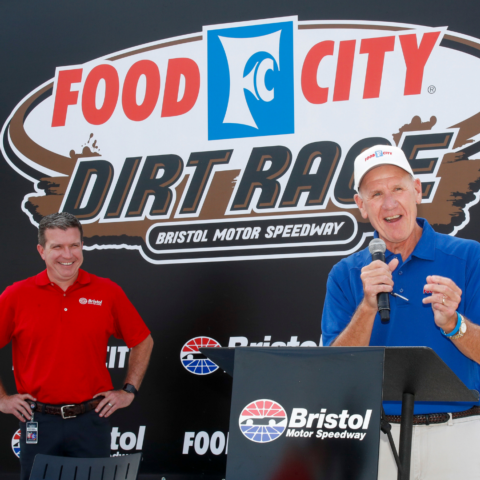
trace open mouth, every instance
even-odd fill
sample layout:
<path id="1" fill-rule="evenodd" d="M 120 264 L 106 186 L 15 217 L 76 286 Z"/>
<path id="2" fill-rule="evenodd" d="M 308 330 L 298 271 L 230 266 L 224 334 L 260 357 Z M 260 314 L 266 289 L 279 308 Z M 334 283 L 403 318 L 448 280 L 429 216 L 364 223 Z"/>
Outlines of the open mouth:
<path id="1" fill-rule="evenodd" d="M 400 220 L 402 216 L 403 215 L 396 215 L 392 216 L 383 218 L 389 223 L 393 223 Z"/>

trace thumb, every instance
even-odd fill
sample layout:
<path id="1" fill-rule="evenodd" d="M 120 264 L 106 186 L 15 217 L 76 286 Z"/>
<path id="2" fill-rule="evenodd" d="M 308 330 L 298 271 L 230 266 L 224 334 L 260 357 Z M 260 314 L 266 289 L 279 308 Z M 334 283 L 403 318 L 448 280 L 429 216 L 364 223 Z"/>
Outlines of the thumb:
<path id="1" fill-rule="evenodd" d="M 388 266 L 391 272 L 393 272 L 395 270 L 399 263 L 399 260 L 396 258 L 392 259 L 388 265 Z"/>

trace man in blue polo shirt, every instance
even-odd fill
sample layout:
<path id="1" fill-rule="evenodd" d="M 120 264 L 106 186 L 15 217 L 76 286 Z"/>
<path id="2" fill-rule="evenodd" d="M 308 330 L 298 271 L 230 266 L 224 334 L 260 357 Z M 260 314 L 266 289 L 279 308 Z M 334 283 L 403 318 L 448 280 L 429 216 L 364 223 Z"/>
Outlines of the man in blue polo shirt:
<path id="1" fill-rule="evenodd" d="M 421 204 L 422 192 L 420 180 L 414 178 L 413 172 L 402 150 L 396 147 L 379 145 L 365 151 L 355 159 L 355 200 L 363 218 L 368 219 L 375 229 L 375 236 L 385 241 L 387 249 L 385 253 L 386 262 L 373 261 L 367 248 L 340 261 L 329 274 L 322 320 L 323 345 L 334 346 L 429 346 L 436 352 L 470 389 L 480 390 L 480 243 L 436 233 L 425 219 L 417 218 L 417 204 Z M 415 412 L 411 472 L 411 478 L 462 479 L 480 478 L 480 456 L 477 449 L 480 444 L 480 406 L 463 403 L 415 403 Z M 378 479 L 397 479 L 396 465 L 385 436 L 381 435 L 381 441 Z M 401 405 L 395 402 L 384 402 L 384 408 L 398 446 Z M 382 324 L 378 313 L 377 296 L 381 291 L 399 295 L 390 297 L 390 323 Z"/>

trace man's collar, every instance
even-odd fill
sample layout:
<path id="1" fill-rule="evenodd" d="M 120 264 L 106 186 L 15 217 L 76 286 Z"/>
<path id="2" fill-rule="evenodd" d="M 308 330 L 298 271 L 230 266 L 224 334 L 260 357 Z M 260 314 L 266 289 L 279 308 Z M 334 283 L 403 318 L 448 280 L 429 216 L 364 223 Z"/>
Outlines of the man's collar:
<path id="1" fill-rule="evenodd" d="M 422 259 L 434 261 L 435 257 L 435 232 L 426 219 L 419 217 L 418 216 L 416 220 L 418 225 L 422 228 L 422 235 L 420 238 L 411 255 Z M 388 249 L 385 256 L 388 258 L 393 254 Z M 374 238 L 379 238 L 378 233 L 376 230 L 374 233 Z"/>
<path id="2" fill-rule="evenodd" d="M 51 283 L 46 268 L 45 270 L 36 275 L 36 284 L 39 286 L 45 286 Z M 83 285 L 89 284 L 91 280 L 89 273 L 79 268 L 78 276 L 75 283 L 79 283 Z"/>

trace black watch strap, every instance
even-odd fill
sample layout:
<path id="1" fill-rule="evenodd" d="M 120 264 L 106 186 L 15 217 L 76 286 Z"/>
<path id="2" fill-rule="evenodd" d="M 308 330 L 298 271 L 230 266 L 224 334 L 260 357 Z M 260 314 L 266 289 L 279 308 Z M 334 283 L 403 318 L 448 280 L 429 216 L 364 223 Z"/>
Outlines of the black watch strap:
<path id="1" fill-rule="evenodd" d="M 133 393 L 136 396 L 138 393 L 138 391 L 132 384 L 126 383 L 123 388 L 123 390 L 129 393 Z"/>

